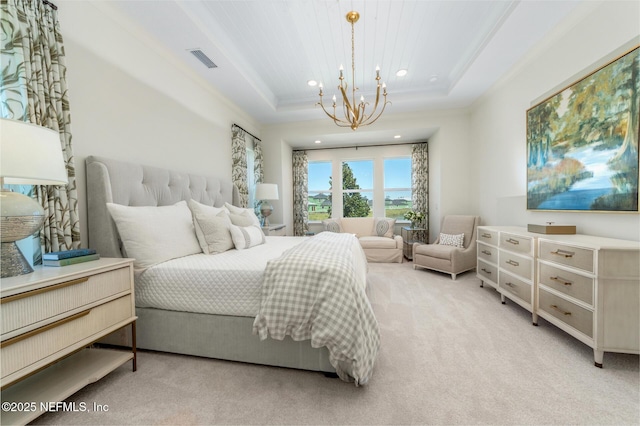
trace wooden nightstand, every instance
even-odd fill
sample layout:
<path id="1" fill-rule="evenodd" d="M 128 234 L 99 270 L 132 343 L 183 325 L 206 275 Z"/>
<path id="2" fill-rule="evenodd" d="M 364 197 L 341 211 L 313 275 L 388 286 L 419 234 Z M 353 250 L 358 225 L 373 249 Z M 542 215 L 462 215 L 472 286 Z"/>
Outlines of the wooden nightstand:
<path id="1" fill-rule="evenodd" d="M 104 259 L 61 267 L 36 267 L 34 273 L 5 279 L 0 282 L 1 296 L 1 350 L 2 422 L 8 424 L 25 424 L 45 413 L 47 403 L 62 401 L 88 384 L 92 383 L 130 360 L 136 370 L 135 326 L 135 306 L 132 259 Z M 105 335 L 131 324 L 133 340 L 131 351 L 91 348 L 87 348 Z"/>
<path id="2" fill-rule="evenodd" d="M 263 231 L 266 236 L 285 236 L 286 234 L 286 225 L 282 224 L 270 224 L 269 226 L 263 227 L 262 228 Z"/>

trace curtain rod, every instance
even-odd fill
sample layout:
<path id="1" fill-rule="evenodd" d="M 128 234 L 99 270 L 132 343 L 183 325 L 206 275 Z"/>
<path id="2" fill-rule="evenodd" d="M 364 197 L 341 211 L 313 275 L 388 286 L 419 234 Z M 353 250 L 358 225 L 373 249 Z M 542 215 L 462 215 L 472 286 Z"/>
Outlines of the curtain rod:
<path id="1" fill-rule="evenodd" d="M 57 10 L 58 10 L 58 7 L 54 4 L 50 2 L 47 0 L 42 0 L 43 4 L 50 6 L 52 9 Z"/>
<path id="2" fill-rule="evenodd" d="M 251 133 L 247 131 L 240 126 L 236 124 L 233 124 L 231 128 L 236 127 L 253 137 L 255 139 L 256 139 L 261 142 L 261 139 L 257 137 Z"/>
<path id="3" fill-rule="evenodd" d="M 364 145 L 360 146 L 356 145 L 350 146 L 343 146 L 333 147 L 319 148 L 297 149 L 293 149 L 293 151 L 308 151 L 321 150 L 344 149 L 350 149 L 355 148 L 356 150 L 360 148 L 377 147 L 391 146 L 412 145 L 422 143 L 426 143 L 429 141 L 416 141 L 418 142 L 405 143 L 401 143 L 391 144 L 393 143 L 385 144 Z"/>

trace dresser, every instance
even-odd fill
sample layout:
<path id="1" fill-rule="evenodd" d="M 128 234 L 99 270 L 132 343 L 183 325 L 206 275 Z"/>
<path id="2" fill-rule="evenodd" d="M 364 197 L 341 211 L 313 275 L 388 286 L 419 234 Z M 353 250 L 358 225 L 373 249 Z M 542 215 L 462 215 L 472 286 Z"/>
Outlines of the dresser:
<path id="1" fill-rule="evenodd" d="M 604 352 L 640 353 L 640 243 L 636 242 L 583 235 L 550 235 L 531 233 L 522 227 L 494 226 L 479 226 L 477 236 L 477 276 L 481 281 L 481 286 L 488 283 L 500 293 L 502 302 L 507 298 L 515 302 L 532 313 L 532 321 L 535 326 L 540 316 L 594 349 L 594 365 L 602 368 Z"/>
<path id="2" fill-rule="evenodd" d="M 36 267 L 34 273 L 2 279 L 0 286 L 1 292 L 1 352 L 2 420 L 4 424 L 25 424 L 47 411 L 49 404 L 63 400 L 88 384 L 94 382 L 131 359 L 134 372 L 136 368 L 134 287 L 133 282 L 133 261 L 129 259 L 102 259 L 94 261 L 61 267 Z M 115 350 L 90 347 L 93 343 L 110 333 L 128 325 L 132 326 L 133 344 L 131 350 Z"/>
<path id="3" fill-rule="evenodd" d="M 487 283 L 494 287 L 501 295 L 501 300 L 504 305 L 506 297 L 532 313 L 532 323 L 537 326 L 537 316 L 534 308 L 536 268 L 535 268 L 538 234 L 534 234 L 521 227 L 501 226 L 478 226 L 477 254 L 478 258 L 477 275 L 483 284 Z"/>
<path id="4" fill-rule="evenodd" d="M 594 349 L 594 364 L 602 368 L 604 352 L 640 353 L 640 243 L 636 242 L 583 235 L 568 235 L 564 236 L 546 235 L 539 238 L 537 297 L 537 314 Z"/>

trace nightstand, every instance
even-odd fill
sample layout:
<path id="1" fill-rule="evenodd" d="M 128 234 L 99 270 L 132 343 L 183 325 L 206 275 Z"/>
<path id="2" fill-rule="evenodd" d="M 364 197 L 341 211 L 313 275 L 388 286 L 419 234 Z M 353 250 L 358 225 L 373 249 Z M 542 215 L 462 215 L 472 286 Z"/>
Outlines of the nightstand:
<path id="1" fill-rule="evenodd" d="M 286 234 L 286 225 L 282 224 L 270 224 L 269 226 L 263 227 L 262 228 L 263 231 L 266 236 L 285 236 Z"/>
<path id="2" fill-rule="evenodd" d="M 133 280 L 133 259 L 103 259 L 61 267 L 36 267 L 33 273 L 4 279 L 0 282 L 1 298 L 1 378 L 3 411 L 2 422 L 8 424 L 25 424 L 46 412 L 47 403 L 62 401 L 85 386 L 96 381 L 130 360 L 136 370 L 135 325 L 135 304 Z M 88 348 L 95 342 L 110 333 L 128 325 L 132 327 L 133 344 L 130 351 Z M 10 409 L 13 402 L 16 409 L 3 410 L 6 403 Z"/>

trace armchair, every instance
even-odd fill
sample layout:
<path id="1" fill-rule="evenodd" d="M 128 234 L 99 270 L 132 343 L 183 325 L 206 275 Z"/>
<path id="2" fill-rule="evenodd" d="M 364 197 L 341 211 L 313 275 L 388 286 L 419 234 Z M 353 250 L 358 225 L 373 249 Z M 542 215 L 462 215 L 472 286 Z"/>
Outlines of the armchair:
<path id="1" fill-rule="evenodd" d="M 419 267 L 447 273 L 451 274 L 452 280 L 456 279 L 457 274 L 476 268 L 476 234 L 480 219 L 479 216 L 453 215 L 443 217 L 439 234 L 456 235 L 464 234 L 464 239 L 461 247 L 444 244 L 440 237 L 432 244 L 425 244 L 415 243 L 413 246 L 413 268 L 416 269 Z"/>

